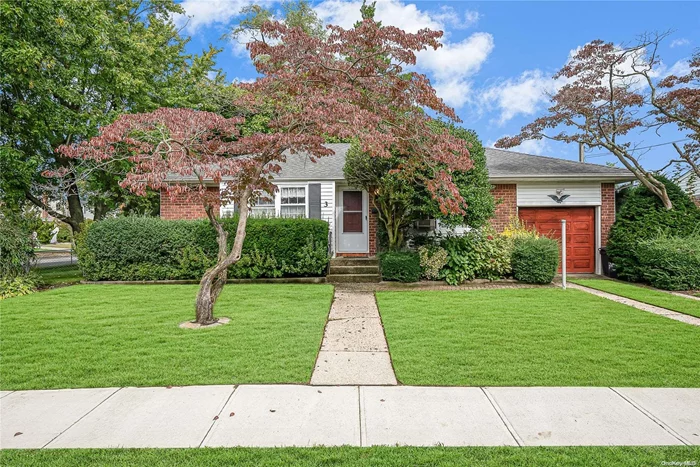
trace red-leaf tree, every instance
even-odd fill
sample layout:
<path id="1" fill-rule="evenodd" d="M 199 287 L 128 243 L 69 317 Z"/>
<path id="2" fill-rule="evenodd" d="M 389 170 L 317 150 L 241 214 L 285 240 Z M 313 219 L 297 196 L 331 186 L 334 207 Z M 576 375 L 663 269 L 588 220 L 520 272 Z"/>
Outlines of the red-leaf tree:
<path id="1" fill-rule="evenodd" d="M 616 156 L 623 165 L 634 174 L 641 183 L 660 198 L 667 209 L 671 209 L 672 205 L 663 183 L 655 178 L 654 174 L 645 169 L 634 154 L 635 148 L 630 133 L 648 128 L 656 123 L 650 107 L 651 96 L 641 76 L 652 76 L 660 62 L 657 53 L 657 44 L 665 35 L 659 35 L 643 39 L 634 47 L 621 47 L 614 44 L 596 40 L 582 47 L 553 78 L 566 78 L 566 83 L 550 98 L 551 104 L 546 115 L 523 127 L 518 135 L 503 138 L 496 142 L 497 147 L 507 148 L 516 146 L 527 140 L 549 139 L 558 141 L 582 143 L 589 147 L 606 149 Z"/>
<path id="2" fill-rule="evenodd" d="M 363 150 L 374 157 L 390 157 L 392 149 L 408 155 L 400 170 L 410 171 L 434 168 L 434 176 L 426 185 L 445 213 L 462 213 L 467 208 L 451 178 L 452 170 L 466 171 L 472 166 L 468 150 L 462 140 L 430 128 L 426 110 L 456 121 L 456 115 L 437 95 L 425 75 L 405 71 L 405 67 L 415 65 L 417 51 L 439 48 L 442 33 L 425 29 L 413 34 L 390 26 L 383 27 L 369 17 L 351 29 L 329 26 L 327 35 L 316 38 L 300 28 L 269 21 L 260 26 L 265 38 L 247 44 L 251 57 L 261 77 L 253 83 L 241 85 L 243 93 L 233 102 L 240 115 L 264 115 L 267 131 L 250 134 L 239 131 L 243 118 L 226 119 L 215 114 L 182 109 L 161 109 L 153 113 L 123 116 L 91 140 L 62 150 L 74 157 L 101 159 L 128 156 L 134 167 L 122 183 L 140 193 L 148 186 L 194 197 L 202 203 L 212 226 L 216 229 L 219 249 L 217 263 L 202 276 L 196 304 L 196 322 L 204 324 L 215 322 L 213 307 L 227 277 L 227 269 L 240 259 L 251 196 L 275 189 L 271 181 L 288 155 L 303 152 L 313 160 L 331 153 L 323 144 L 329 138 L 356 138 Z M 239 207 L 239 221 L 233 245 L 229 250 L 227 235 L 217 216 L 218 196 L 206 190 L 206 181 L 223 182 L 222 196 L 223 202 L 235 200 Z M 200 183 L 187 185 L 177 182 L 178 175 L 197 178 Z"/>

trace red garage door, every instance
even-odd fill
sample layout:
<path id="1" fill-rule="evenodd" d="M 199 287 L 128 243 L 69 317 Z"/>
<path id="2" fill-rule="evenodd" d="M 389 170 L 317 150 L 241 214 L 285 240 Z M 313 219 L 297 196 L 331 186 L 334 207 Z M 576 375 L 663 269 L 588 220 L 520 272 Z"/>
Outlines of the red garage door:
<path id="1" fill-rule="evenodd" d="M 573 207 L 571 208 L 519 208 L 519 217 L 527 224 L 535 227 L 537 231 L 551 238 L 561 239 L 561 219 L 567 219 L 567 271 L 574 273 L 593 273 L 595 269 L 595 219 L 593 207 Z"/>

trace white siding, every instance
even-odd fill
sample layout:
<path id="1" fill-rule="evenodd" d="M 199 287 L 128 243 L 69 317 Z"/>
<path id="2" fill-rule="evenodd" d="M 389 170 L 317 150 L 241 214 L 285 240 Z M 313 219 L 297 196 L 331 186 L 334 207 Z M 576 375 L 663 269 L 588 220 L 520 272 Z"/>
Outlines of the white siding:
<path id="1" fill-rule="evenodd" d="M 571 206 L 597 206 L 601 204 L 601 183 L 575 182 L 561 181 L 563 182 L 546 182 L 540 183 L 534 182 L 517 184 L 517 204 L 519 207 L 534 206 L 556 206 L 560 207 Z M 558 203 L 548 195 L 553 195 L 558 196 L 569 195 L 562 203 Z M 557 190 L 561 190 L 558 194 Z"/>
<path id="2" fill-rule="evenodd" d="M 335 182 L 331 181 L 332 182 L 321 182 L 321 218 L 329 223 L 329 227 L 332 233 L 334 228 L 335 212 Z"/>

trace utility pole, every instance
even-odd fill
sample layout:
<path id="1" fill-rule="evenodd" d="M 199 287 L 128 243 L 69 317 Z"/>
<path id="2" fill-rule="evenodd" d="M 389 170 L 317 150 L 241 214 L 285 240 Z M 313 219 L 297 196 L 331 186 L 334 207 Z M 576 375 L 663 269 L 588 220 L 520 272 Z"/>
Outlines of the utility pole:
<path id="1" fill-rule="evenodd" d="M 584 144 L 580 142 L 578 143 L 579 147 L 579 162 L 583 163 L 584 161 L 585 163 Z"/>

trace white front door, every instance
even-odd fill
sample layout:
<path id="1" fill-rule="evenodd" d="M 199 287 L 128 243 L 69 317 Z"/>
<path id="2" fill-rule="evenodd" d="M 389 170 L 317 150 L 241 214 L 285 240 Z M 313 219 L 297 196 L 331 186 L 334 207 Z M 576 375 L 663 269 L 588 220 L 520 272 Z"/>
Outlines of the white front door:
<path id="1" fill-rule="evenodd" d="M 340 253 L 369 253 L 368 238 L 368 193 L 362 190 L 350 189 L 341 189 L 338 194 L 337 199 L 337 240 L 338 238 L 337 251 Z"/>

